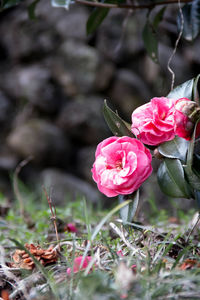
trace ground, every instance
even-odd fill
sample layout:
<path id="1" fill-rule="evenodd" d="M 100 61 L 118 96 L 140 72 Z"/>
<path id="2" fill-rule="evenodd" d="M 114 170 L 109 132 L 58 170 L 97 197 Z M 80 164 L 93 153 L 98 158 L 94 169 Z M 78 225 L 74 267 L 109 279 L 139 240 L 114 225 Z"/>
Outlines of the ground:
<path id="1" fill-rule="evenodd" d="M 200 299 L 200 249 L 198 225 L 190 236 L 189 234 L 196 217 L 194 209 L 184 212 L 178 208 L 174 209 L 175 215 L 169 215 L 169 211 L 156 209 L 156 205 L 151 200 L 148 211 L 144 212 L 145 216 L 141 222 L 141 211 L 137 213 L 137 218 L 132 225 L 123 226 L 119 217 L 119 205 L 113 201 L 113 208 L 108 210 L 98 207 L 94 208 L 81 197 L 72 203 L 67 200 L 65 208 L 56 208 L 56 221 L 58 233 L 58 243 L 54 224 L 55 222 L 45 196 L 39 203 L 30 195 L 23 196 L 26 200 L 24 212 L 20 214 L 17 200 L 10 208 L 5 208 L 6 200 L 1 196 L 0 223 L 1 230 L 0 239 L 0 282 L 1 298 L 6 299 L 73 299 L 77 300 L 92 299 L 98 300 L 115 299 Z M 83 265 L 82 270 L 78 271 L 82 259 Z"/>

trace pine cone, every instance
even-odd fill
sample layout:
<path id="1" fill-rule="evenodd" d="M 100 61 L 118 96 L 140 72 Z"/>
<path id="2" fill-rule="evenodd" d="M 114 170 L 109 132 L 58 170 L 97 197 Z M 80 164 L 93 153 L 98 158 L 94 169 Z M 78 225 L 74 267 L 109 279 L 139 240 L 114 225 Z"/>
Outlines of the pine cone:
<path id="1" fill-rule="evenodd" d="M 34 244 L 25 244 L 26 249 L 44 266 L 50 263 L 56 262 L 58 257 L 57 251 L 53 250 L 52 246 L 47 249 L 43 249 L 39 246 L 35 246 Z M 12 257 L 14 262 L 10 264 L 12 267 L 21 268 L 31 270 L 35 267 L 35 264 L 31 257 L 26 252 L 26 251 L 17 249 L 13 255 Z"/>

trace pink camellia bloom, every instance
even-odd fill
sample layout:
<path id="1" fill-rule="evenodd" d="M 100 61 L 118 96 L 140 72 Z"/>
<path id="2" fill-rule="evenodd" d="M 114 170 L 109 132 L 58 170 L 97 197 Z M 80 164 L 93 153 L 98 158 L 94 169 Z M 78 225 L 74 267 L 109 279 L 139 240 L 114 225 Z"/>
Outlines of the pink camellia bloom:
<path id="1" fill-rule="evenodd" d="M 80 268 L 83 257 L 84 256 L 78 256 L 80 257 L 76 257 L 74 260 L 73 269 L 73 273 L 76 273 L 80 271 L 81 270 L 82 270 L 86 269 L 88 265 L 92 259 L 92 257 L 90 256 L 86 256 L 84 260 L 81 268 Z M 71 268 L 67 268 L 67 274 L 69 274 L 70 275 L 72 271 Z"/>
<path id="2" fill-rule="evenodd" d="M 108 197 L 112 197 L 116 196 L 120 194 L 125 195 L 130 194 L 137 190 L 144 181 L 149 177 L 152 172 L 152 168 L 151 163 L 152 158 L 150 152 L 139 140 L 125 136 L 123 137 L 115 137 L 115 136 L 106 139 L 98 145 L 95 156 L 96 158 L 92 168 L 93 178 L 97 185 L 99 190 Z"/>
<path id="3" fill-rule="evenodd" d="M 175 103 L 174 117 L 175 123 L 175 134 L 187 140 L 190 140 L 191 138 L 194 126 L 194 124 L 188 117 L 195 109 L 197 106 L 197 104 L 195 102 L 191 101 L 187 98 L 179 98 Z"/>
<path id="4" fill-rule="evenodd" d="M 142 143 L 149 145 L 158 145 L 166 141 L 172 140 L 175 136 L 175 132 L 174 127 L 175 125 L 173 111 L 174 113 L 174 100 L 163 97 L 158 98 L 153 98 L 150 102 L 139 107 L 133 111 L 132 116 L 132 126 L 131 128 L 133 133 L 138 137 Z"/>
<path id="5" fill-rule="evenodd" d="M 66 231 L 67 230 L 70 232 L 76 233 L 77 231 L 77 229 L 74 223 L 68 223 L 66 227 Z"/>

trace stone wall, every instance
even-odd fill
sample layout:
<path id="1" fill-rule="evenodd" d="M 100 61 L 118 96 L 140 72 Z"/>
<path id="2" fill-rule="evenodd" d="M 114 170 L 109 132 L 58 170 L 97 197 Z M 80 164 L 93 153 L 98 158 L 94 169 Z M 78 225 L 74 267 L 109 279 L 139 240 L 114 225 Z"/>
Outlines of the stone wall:
<path id="1" fill-rule="evenodd" d="M 26 7 L 21 6 L 1 13 L 0 26 L 0 120 L 1 127 L 0 138 L 0 189 L 3 193 L 12 198 L 10 174 L 14 171 L 18 163 L 31 155 L 34 159 L 21 171 L 21 179 L 31 187 L 37 186 L 41 189 L 42 184 L 52 188 L 55 201 L 59 204 L 64 203 L 66 194 L 73 198 L 82 193 L 93 202 L 103 199 L 92 181 L 90 169 L 94 160 L 94 154 L 97 144 L 103 139 L 111 135 L 102 117 L 102 107 L 104 98 L 129 122 L 134 108 L 149 100 L 154 96 L 167 95 L 170 85 L 170 75 L 167 69 L 167 62 L 172 52 L 177 35 L 176 31 L 175 20 L 171 17 L 173 10 L 168 10 L 165 18 L 160 27 L 159 65 L 154 64 L 148 57 L 144 49 L 141 34 L 145 18 L 145 12 L 132 13 L 122 10 L 112 10 L 95 35 L 87 36 L 85 30 L 87 19 L 91 10 L 82 6 L 72 5 L 69 11 L 57 8 L 52 8 L 49 1 L 39 1 L 36 11 L 37 21 L 32 21 L 28 19 Z M 172 66 L 175 71 L 177 84 L 197 75 L 199 71 L 200 59 L 198 53 L 198 40 L 192 46 L 182 41 L 173 62 Z M 151 182 L 144 195 L 149 195 L 151 183 L 156 179 L 152 177 Z"/>

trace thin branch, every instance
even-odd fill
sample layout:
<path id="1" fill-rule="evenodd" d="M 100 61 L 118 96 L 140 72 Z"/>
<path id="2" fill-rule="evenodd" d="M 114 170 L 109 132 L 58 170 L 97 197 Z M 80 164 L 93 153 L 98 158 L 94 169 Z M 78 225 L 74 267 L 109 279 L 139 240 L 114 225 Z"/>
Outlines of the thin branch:
<path id="1" fill-rule="evenodd" d="M 17 166 L 14 173 L 13 180 L 13 186 L 14 192 L 16 197 L 19 202 L 19 206 L 20 212 L 21 217 L 23 218 L 25 213 L 24 204 L 23 198 L 20 192 L 18 184 L 18 176 L 24 166 L 26 166 L 33 158 L 33 156 L 29 156 L 28 158 L 20 162 Z"/>
<path id="2" fill-rule="evenodd" d="M 183 33 L 184 25 L 184 19 L 181 6 L 181 1 L 179 0 L 178 1 L 179 10 L 181 22 L 181 26 L 179 34 L 175 43 L 175 46 L 173 51 L 168 61 L 167 68 L 169 72 L 170 72 L 172 76 L 171 85 L 171 91 L 173 90 L 174 86 L 175 78 L 175 74 L 170 65 L 173 58 L 176 53 L 179 42 Z"/>
<path id="3" fill-rule="evenodd" d="M 85 0 L 75 0 L 75 2 L 81 4 L 95 7 L 110 8 L 120 8 L 136 10 L 139 9 L 151 9 L 155 7 L 156 6 L 173 4 L 177 4 L 177 0 L 170 0 L 158 1 L 154 3 L 144 4 L 139 5 L 129 4 L 118 4 L 106 3 L 96 2 Z M 191 0 L 180 0 L 180 3 L 190 3 L 193 1 Z"/>
<path id="4" fill-rule="evenodd" d="M 187 244 L 189 241 L 190 237 L 194 230 L 197 226 L 200 220 L 200 213 L 199 211 L 196 219 L 188 235 L 186 242 Z"/>
<path id="5" fill-rule="evenodd" d="M 58 243 L 58 247 L 59 251 L 61 250 L 60 247 L 60 243 L 59 239 L 57 226 L 56 221 L 57 217 L 56 219 L 56 211 L 55 207 L 51 207 L 53 206 L 52 203 L 51 199 L 48 194 L 46 189 L 43 185 L 43 190 L 45 195 L 48 202 L 52 217 L 51 218 L 53 222 L 55 230 L 57 242 Z"/>

